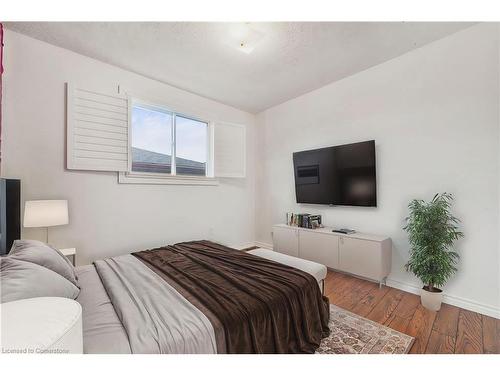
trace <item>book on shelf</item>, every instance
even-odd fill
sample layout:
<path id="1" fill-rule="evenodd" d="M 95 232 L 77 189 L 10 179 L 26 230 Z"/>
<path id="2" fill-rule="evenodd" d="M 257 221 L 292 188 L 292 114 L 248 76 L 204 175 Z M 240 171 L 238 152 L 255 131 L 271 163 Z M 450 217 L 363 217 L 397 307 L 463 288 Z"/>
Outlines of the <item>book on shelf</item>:
<path id="1" fill-rule="evenodd" d="M 286 221 L 287 225 L 301 227 L 305 228 L 314 229 L 322 227 L 321 219 L 321 215 L 313 215 L 305 213 L 301 213 L 299 214 L 287 212 L 286 215 Z"/>

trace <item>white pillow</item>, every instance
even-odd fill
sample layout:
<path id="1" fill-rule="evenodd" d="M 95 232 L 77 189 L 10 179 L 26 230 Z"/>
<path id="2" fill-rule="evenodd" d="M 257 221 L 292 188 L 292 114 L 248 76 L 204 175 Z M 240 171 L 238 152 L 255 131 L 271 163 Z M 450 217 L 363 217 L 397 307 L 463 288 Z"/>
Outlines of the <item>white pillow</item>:
<path id="1" fill-rule="evenodd" d="M 1 303 L 22 299 L 38 297 L 60 297 L 74 299 L 79 295 L 79 288 L 57 273 L 37 264 L 20 260 L 10 256 L 5 257 L 0 257 L 0 291 Z"/>
<path id="2" fill-rule="evenodd" d="M 8 256 L 16 259 L 34 263 L 51 270 L 64 277 L 78 287 L 77 279 L 74 268 L 68 258 L 63 255 L 60 251 L 42 242 L 34 240 L 15 240 Z"/>

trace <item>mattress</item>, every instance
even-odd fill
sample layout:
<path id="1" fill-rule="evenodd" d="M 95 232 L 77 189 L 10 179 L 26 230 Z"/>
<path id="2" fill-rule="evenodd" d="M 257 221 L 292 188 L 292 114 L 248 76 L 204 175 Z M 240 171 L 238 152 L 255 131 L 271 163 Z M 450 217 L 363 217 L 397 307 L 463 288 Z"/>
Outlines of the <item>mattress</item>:
<path id="1" fill-rule="evenodd" d="M 81 290 L 77 300 L 82 305 L 83 341 L 83 349 L 84 353 L 95 354 L 113 354 L 120 353 L 129 354 L 131 351 L 128 338 L 125 330 L 95 269 L 94 265 L 88 265 L 75 268 Z"/>

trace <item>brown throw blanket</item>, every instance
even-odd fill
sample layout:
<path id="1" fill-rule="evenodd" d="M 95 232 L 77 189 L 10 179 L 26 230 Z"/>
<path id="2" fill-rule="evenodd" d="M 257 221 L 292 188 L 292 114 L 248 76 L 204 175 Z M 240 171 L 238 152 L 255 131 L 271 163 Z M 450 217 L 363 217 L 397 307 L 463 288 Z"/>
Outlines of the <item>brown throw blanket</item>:
<path id="1" fill-rule="evenodd" d="M 329 302 L 322 294 L 314 277 L 300 270 L 217 244 L 207 241 L 194 241 L 138 252 L 133 254 L 166 280 L 205 314 L 214 326 L 218 353 L 314 353 L 318 347 L 322 338 L 328 336 Z"/>

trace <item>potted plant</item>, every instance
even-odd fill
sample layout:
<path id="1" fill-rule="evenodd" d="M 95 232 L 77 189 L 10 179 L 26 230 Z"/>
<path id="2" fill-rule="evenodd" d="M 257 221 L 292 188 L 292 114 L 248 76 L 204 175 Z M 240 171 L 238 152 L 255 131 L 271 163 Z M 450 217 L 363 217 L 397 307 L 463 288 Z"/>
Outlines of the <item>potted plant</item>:
<path id="1" fill-rule="evenodd" d="M 424 284 L 421 293 L 421 301 L 423 306 L 432 311 L 437 311 L 441 308 L 442 296 L 442 290 L 440 289 L 457 270 L 455 266 L 460 256 L 454 250 L 454 242 L 464 236 L 458 227 L 459 220 L 451 214 L 450 209 L 453 198 L 450 193 L 436 194 L 430 202 L 415 199 L 408 204 L 409 215 L 406 219 L 406 224 L 403 229 L 408 233 L 410 246 L 410 259 L 404 268 L 417 276 Z"/>

